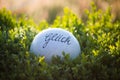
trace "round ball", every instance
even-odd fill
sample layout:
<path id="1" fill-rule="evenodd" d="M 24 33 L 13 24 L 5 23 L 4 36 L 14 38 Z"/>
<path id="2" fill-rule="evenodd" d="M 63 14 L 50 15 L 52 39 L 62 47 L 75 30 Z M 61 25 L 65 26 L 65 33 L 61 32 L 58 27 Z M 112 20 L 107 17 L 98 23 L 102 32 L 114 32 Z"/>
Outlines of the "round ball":
<path id="1" fill-rule="evenodd" d="M 37 55 L 44 56 L 45 56 L 45 60 L 49 62 L 50 61 L 51 61 L 52 56 L 56 56 L 56 55 L 61 57 L 61 58 L 63 57 L 62 53 L 64 52 L 65 54 L 69 54 L 71 59 L 73 59 L 77 57 L 80 53 L 81 52 L 79 43 L 77 39 L 75 38 L 73 34 L 68 31 L 67 31 L 63 29 L 57 28 L 52 28 L 44 30 L 36 35 L 31 45 L 30 50 L 33 53 Z"/>

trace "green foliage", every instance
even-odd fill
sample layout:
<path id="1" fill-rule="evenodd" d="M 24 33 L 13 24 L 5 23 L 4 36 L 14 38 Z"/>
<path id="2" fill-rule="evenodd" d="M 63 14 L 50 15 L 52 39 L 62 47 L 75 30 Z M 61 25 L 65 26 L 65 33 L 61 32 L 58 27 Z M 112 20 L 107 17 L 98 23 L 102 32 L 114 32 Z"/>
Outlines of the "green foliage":
<path id="1" fill-rule="evenodd" d="M 84 22 L 79 18 L 70 10 L 67 8 L 64 9 L 64 15 L 61 17 L 57 17 L 54 21 L 52 25 L 49 24 L 45 21 L 41 22 L 38 26 L 31 20 L 24 17 L 18 19 L 5 9 L 0 10 L 0 80 L 89 80 L 120 80 L 120 21 L 116 22 L 113 23 L 111 13 L 109 8 L 106 12 L 105 12 L 96 9 L 96 8 L 93 3 L 90 11 L 86 11 L 87 20 Z M 53 57 L 52 62 L 48 64 L 44 61 L 44 57 L 38 57 L 31 53 L 29 51 L 30 46 L 34 36 L 42 30 L 48 28 L 48 26 L 66 29 L 73 33 L 76 37 L 80 43 L 82 52 L 76 59 L 72 60 L 70 58 L 68 54 L 66 56 L 63 52 L 64 59 L 62 61 L 59 56 L 55 57 Z"/>

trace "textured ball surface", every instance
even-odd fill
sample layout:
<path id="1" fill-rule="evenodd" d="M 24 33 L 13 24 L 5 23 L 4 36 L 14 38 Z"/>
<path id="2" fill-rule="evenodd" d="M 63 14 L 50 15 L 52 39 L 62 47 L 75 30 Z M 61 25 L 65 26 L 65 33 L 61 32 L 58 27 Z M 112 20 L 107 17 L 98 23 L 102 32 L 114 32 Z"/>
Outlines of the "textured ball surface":
<path id="1" fill-rule="evenodd" d="M 61 57 L 63 57 L 62 53 L 65 52 L 65 54 L 68 53 L 66 54 L 70 54 L 70 58 L 73 59 L 77 57 L 80 53 L 81 52 L 79 43 L 75 37 L 74 38 L 73 34 L 63 29 L 57 28 L 52 28 L 44 30 L 36 35 L 31 45 L 30 50 L 33 53 L 37 55 L 44 56 L 45 56 L 45 60 L 47 61 L 51 61 L 52 56 L 56 56 L 57 55 Z"/>

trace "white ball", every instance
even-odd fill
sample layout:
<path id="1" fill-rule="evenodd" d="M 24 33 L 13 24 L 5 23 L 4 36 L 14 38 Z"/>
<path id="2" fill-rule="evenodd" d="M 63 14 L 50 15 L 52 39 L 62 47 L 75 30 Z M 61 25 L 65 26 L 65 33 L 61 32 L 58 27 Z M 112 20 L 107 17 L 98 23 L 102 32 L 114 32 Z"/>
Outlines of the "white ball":
<path id="1" fill-rule="evenodd" d="M 74 38 L 73 34 L 63 29 L 57 28 L 51 28 L 49 29 L 43 30 L 43 31 L 36 35 L 31 45 L 30 50 L 33 53 L 37 55 L 44 56 L 45 56 L 45 60 L 48 62 L 50 62 L 52 57 L 52 56 L 56 56 L 56 55 L 61 57 L 61 58 L 63 57 L 62 53 L 64 52 L 65 54 L 69 54 L 71 59 L 73 59 L 77 57 L 80 53 L 81 52 L 79 43 L 75 37 Z"/>

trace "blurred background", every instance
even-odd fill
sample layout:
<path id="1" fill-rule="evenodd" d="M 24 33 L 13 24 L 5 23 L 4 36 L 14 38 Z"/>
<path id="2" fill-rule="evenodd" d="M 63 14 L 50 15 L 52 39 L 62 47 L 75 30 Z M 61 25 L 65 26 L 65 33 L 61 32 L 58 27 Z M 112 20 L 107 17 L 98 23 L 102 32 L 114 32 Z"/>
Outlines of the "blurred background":
<path id="1" fill-rule="evenodd" d="M 59 15 L 59 16 L 63 15 L 63 8 L 66 7 L 70 8 L 73 12 L 79 16 L 79 17 L 84 18 L 84 12 L 86 9 L 90 9 L 90 5 L 91 1 L 94 1 L 96 5 L 99 9 L 105 10 L 109 7 L 111 7 L 112 11 L 113 19 L 116 20 L 120 20 L 120 0 L 0 0 L 0 9 L 5 8 L 6 8 L 11 11 L 12 11 L 13 14 L 16 14 L 17 17 L 23 16 L 24 15 L 29 18 L 33 18 L 33 20 L 37 23 L 38 23 L 43 20 L 47 20 L 50 23 L 52 23 L 55 18 Z"/>

